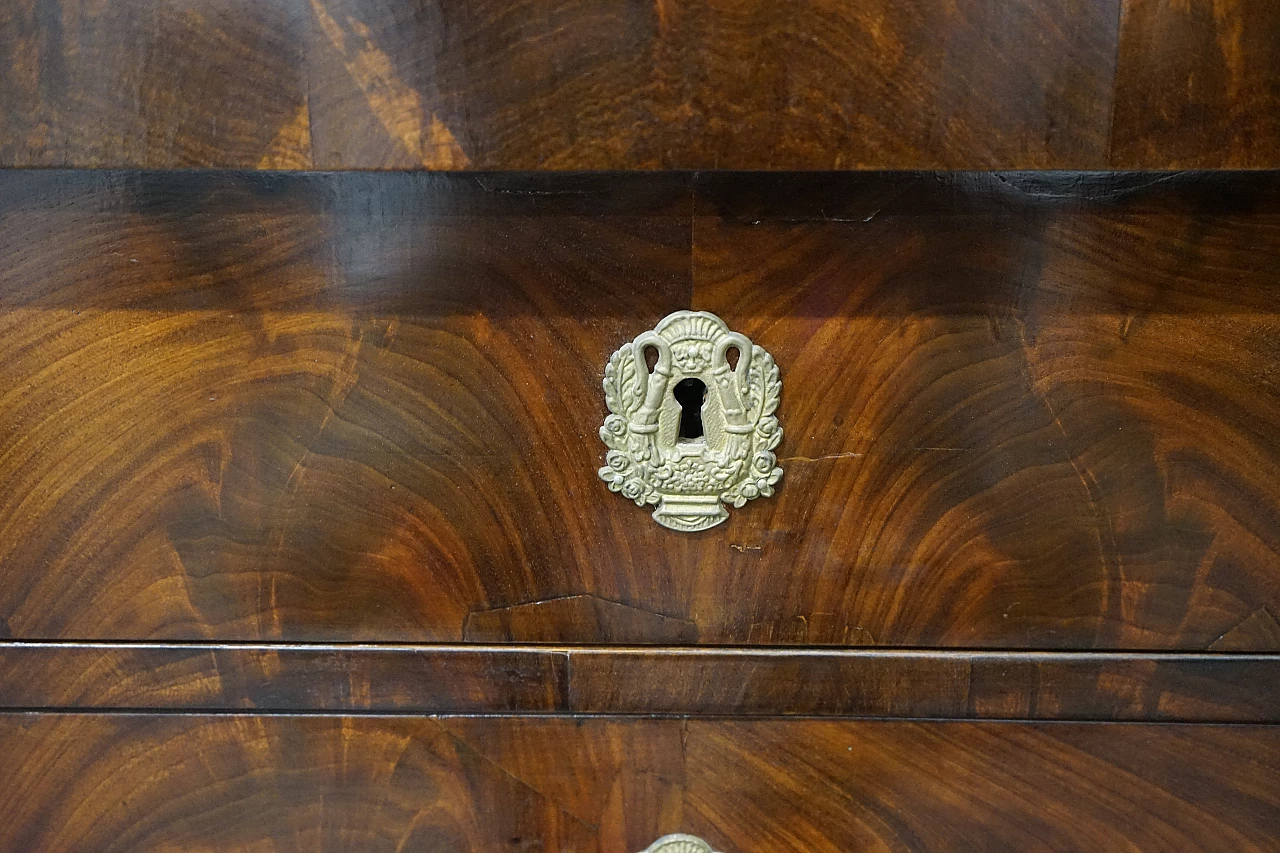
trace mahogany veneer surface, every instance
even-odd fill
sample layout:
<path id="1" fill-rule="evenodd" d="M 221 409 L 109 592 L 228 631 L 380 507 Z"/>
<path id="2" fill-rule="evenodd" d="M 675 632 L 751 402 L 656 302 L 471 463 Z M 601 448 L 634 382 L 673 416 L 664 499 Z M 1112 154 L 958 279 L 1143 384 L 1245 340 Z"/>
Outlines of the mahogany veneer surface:
<path id="1" fill-rule="evenodd" d="M 1280 161 L 1280 51 L 1276 34 L 1280 31 L 1280 5 L 1270 0 L 1219 0 L 1187 3 L 1176 0 L 1128 0 L 1124 5 L 1116 75 L 1111 164 L 1117 168 L 1275 168 Z"/>
<path id="2" fill-rule="evenodd" d="M 582 169 L 1135 169 L 1280 167 L 1280 6 L 1268 0 L 958 0 L 597 2 L 593 0 L 166 0 L 154 3 L 15 0 L 0 16 L 0 851 L 638 851 L 666 832 L 696 832 L 727 853 L 898 851 L 1278 851 L 1280 732 L 1280 695 L 1280 173 L 574 173 Z M 775 355 L 783 376 L 781 489 L 698 535 L 668 532 L 597 481 L 606 357 L 672 310 L 712 310 Z M 231 167 L 244 172 L 5 172 L 10 167 Z M 325 174 L 313 168 L 413 171 Z"/>
<path id="3" fill-rule="evenodd" d="M 802 0 L 781 5 L 757 0 L 520 0 L 170 0 L 148 3 L 106 3 L 87 0 L 9 0 L 0 10 L 0 166 L 127 167 L 534 169 L 1170 168 L 1280 166 L 1280 73 L 1275 46 L 1280 14 L 1273 0 L 955 0 Z"/>
<path id="4" fill-rule="evenodd" d="M 993 648 L 1277 650 L 1280 606 L 1280 298 L 1280 182 L 1274 173 L 710 176 L 138 173 L 0 173 L 0 627 L 10 638 L 884 645 Z M 675 309 L 711 309 L 774 354 L 782 372 L 782 489 L 707 532 L 674 534 L 599 483 L 602 370 L 610 352 Z"/>
<path id="5" fill-rule="evenodd" d="M 637 851 L 667 832 L 697 832 L 719 849 L 744 852 L 940 851 L 1259 853 L 1275 850 L 1280 826 L 1280 730 L 1270 727 L 912 723 L 547 720 L 500 718 L 374 718 L 21 714 L 0 716 L 0 749 L 6 757 L 6 786 L 0 790 L 0 851 L 274 851 L 498 851 L 502 850 Z"/>
<path id="6" fill-rule="evenodd" d="M 24 710 L 325 712 L 445 714 L 769 716 L 1104 721 L 1280 723 L 1280 655 L 1000 652 L 623 647 L 479 646 L 126 644 L 8 643 L 0 644 L 0 710 Z"/>

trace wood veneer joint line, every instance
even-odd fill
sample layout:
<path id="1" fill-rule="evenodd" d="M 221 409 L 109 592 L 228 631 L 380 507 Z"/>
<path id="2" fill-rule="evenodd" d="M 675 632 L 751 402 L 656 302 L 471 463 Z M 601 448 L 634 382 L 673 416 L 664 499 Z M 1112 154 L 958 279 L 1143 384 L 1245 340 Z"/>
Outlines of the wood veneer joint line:
<path id="1" fill-rule="evenodd" d="M 692 723 L 737 722 L 832 722 L 894 724 L 946 723 L 963 725 L 1050 726 L 1234 727 L 1251 729 L 1280 727 L 1280 720 L 1257 721 L 1213 720 L 1070 718 L 978 717 L 913 715 L 907 716 L 796 714 L 761 713 L 757 714 L 691 713 L 545 712 L 506 711 L 495 712 L 447 711 L 443 712 L 415 711 L 273 709 L 155 708 L 76 708 L 60 706 L 0 707 L 0 718 L 45 715 L 99 717 L 164 717 L 254 718 L 350 718 L 432 720 L 523 720 L 599 720 L 625 722 L 652 720 L 674 720 Z"/>
<path id="2" fill-rule="evenodd" d="M 1054 661 L 1073 662 L 1139 660 L 1185 661 L 1266 661 L 1280 663 L 1280 653 L 1268 651 L 1250 652 L 1111 650 L 1084 651 L 1070 650 L 858 648 L 763 646 L 659 646 L 519 644 L 416 643 L 276 643 L 252 641 L 177 642 L 121 641 L 0 640 L 0 654 L 7 650 L 80 650 L 181 651 L 185 652 L 208 651 L 298 653 L 319 652 L 373 654 L 427 654 L 472 655 L 507 654 L 561 656 L 568 662 L 574 657 L 719 657 L 793 659 L 827 658 L 832 659 L 1001 659 L 1013 661 Z"/>

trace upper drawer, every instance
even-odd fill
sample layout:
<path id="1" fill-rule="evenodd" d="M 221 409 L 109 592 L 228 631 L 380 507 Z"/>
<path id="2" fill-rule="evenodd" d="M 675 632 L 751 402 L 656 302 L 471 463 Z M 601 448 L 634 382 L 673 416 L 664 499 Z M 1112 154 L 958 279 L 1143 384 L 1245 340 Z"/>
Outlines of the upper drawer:
<path id="1" fill-rule="evenodd" d="M 1059 648 L 1280 649 L 1280 178 L 1271 173 L 1163 176 L 870 174 L 859 176 L 585 176 L 281 175 L 16 172 L 0 174 L 0 623 L 12 638 L 118 638 L 770 643 Z M 711 310 L 773 354 L 782 375 L 781 490 L 699 534 L 668 531 L 598 481 L 608 355 L 675 309 Z"/>
<path id="2" fill-rule="evenodd" d="M 740 169 L 1280 167 L 1280 73 L 1274 48 L 1280 9 L 1272 0 L 1218 0 L 1214 4 L 1137 0 L 794 0 L 782 8 L 765 0 L 666 0 L 612 3 L 586 0 L 271 0 L 170 0 L 127 4 L 74 0 L 7 0 L 0 22 L 0 166 L 129 167 L 532 169 L 736 168 Z"/>

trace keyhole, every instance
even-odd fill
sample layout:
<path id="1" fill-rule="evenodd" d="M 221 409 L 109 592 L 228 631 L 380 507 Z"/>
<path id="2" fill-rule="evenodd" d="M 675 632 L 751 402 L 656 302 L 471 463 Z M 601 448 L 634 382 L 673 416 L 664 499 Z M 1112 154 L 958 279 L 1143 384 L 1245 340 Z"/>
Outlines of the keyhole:
<path id="1" fill-rule="evenodd" d="M 679 439 L 698 439 L 704 436 L 701 408 L 706 394 L 706 385 L 696 378 L 686 378 L 675 385 L 673 392 L 675 398 L 682 408 L 678 433 Z"/>

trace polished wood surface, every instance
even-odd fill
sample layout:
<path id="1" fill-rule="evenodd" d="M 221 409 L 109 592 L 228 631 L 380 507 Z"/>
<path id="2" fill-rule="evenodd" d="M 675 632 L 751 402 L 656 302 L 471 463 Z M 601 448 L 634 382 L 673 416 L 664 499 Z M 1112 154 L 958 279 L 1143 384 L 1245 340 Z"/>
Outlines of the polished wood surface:
<path id="1" fill-rule="evenodd" d="M 217 0 L 210 2 L 100 3 L 89 0 L 12 0 L 0 6 L 0 166 L 110 166 L 191 167 L 195 166 L 304 168 L 313 165 L 307 133 L 306 40 L 312 26 L 297 2 L 258 3 Z"/>
<path id="2" fill-rule="evenodd" d="M 724 852 L 1280 853 L 1280 172 L 1008 171 L 1280 168 L 1280 6 L 1269 0 L 864 0 L 665 0 L 623 4 L 584 0 L 164 0 L 155 3 L 13 0 L 0 14 L 0 852 L 639 851 L 665 832 L 696 832 Z M 781 490 L 698 535 L 671 533 L 597 481 L 606 357 L 673 310 L 712 310 L 774 354 L 784 377 Z"/>
<path id="3" fill-rule="evenodd" d="M 782 7 L 759 0 L 664 0 L 642 3 L 560 0 L 441 2 L 429 0 L 174 0 L 160 3 L 96 3 L 83 0 L 12 0 L 0 8 L 0 166 L 309 168 L 552 169 L 738 168 L 755 169 L 1280 167 L 1280 90 L 1274 36 L 1279 19 L 1273 0 L 1010 0 L 939 3 L 922 0 L 805 0 Z"/>
<path id="4" fill-rule="evenodd" d="M 0 739 L 8 783 L 0 789 L 0 851 L 96 851 L 426 851 L 554 850 L 633 853 L 668 831 L 693 832 L 731 853 L 887 851 L 975 851 L 1250 853 L 1274 851 L 1280 818 L 1280 730 L 1270 727 L 1130 726 L 780 721 L 570 720 L 13 714 L 0 716 Z"/>
<path id="5" fill-rule="evenodd" d="M 632 598 L 620 553 L 604 544 L 638 528 L 652 542 L 651 522 L 623 512 L 597 479 L 602 370 L 612 346 L 689 303 L 689 199 L 681 178 L 646 181 L 606 178 L 539 186 L 505 180 L 403 175 L 275 177 L 14 173 L 4 174 L 0 342 L 5 492 L 0 499 L 0 614 L 12 636 L 458 640 L 469 613 L 595 590 L 597 572 L 608 599 Z M 642 573 L 639 585 L 661 591 L 663 579 Z"/>
<path id="6" fill-rule="evenodd" d="M 696 603 L 702 634 L 752 642 L 991 645 L 1074 648 L 1206 648 L 1276 619 L 1280 572 L 1280 386 L 1275 369 L 1280 352 L 1280 219 L 1271 175 L 1253 176 L 1042 176 L 939 178 L 898 188 L 855 177 L 708 176 L 700 194 L 694 241 L 694 302 L 771 352 L 782 368 L 785 489 L 752 511 L 759 520 L 728 557 L 724 585 L 704 569 Z M 1260 631 L 1253 650 L 1275 649 Z"/>
<path id="7" fill-rule="evenodd" d="M 970 648 L 1280 650 L 1280 480 L 1277 265 L 1280 260 L 1280 174 L 706 175 L 185 174 L 52 171 L 0 173 L 0 628 L 11 638 L 860 645 Z M 677 308 L 711 309 L 774 354 L 784 376 L 781 491 L 699 535 L 671 533 L 599 483 L 602 370 L 611 351 Z"/>
<path id="8" fill-rule="evenodd" d="M 659 653 L 643 650 L 569 653 L 570 709 L 576 713 L 644 713 L 737 716 L 821 716 L 1039 720 L 1280 722 L 1280 657 L 1273 655 L 1209 655 L 1046 653 L 893 652 L 804 650 L 686 650 Z"/>
<path id="9" fill-rule="evenodd" d="M 1275 729 L 1061 725 L 936 724 L 691 722 L 687 738 L 684 825 L 726 850 L 748 853 L 782 850 L 833 853 L 861 850 L 906 851 L 1036 851 L 1042 853 L 1101 851 L 1275 851 L 1280 807 L 1279 731 Z"/>
<path id="10" fill-rule="evenodd" d="M 1119 168 L 1267 168 L 1280 164 L 1280 50 L 1276 49 L 1280 30 L 1280 5 L 1272 0 L 1214 0 L 1210 2 L 1180 2 L 1176 0 L 1127 0 L 1124 8 L 1115 91 L 1112 165 Z"/>
<path id="11" fill-rule="evenodd" d="M 20 644 L 0 643 L 0 709 L 41 709 L 298 712 L 495 713 L 549 714 L 569 711 L 569 656 L 566 650 L 537 647 L 483 647 L 293 646 L 274 644 L 261 646 L 96 644 Z"/>
<path id="12" fill-rule="evenodd" d="M 599 646 L 417 646 L 17 643 L 0 643 L 0 710 L 339 712 L 445 714 L 773 716 L 1102 721 L 1280 723 L 1280 655 L 898 651 L 880 650 L 713 649 Z"/>
<path id="13" fill-rule="evenodd" d="M 247 717 L 157 717 L 141 715 L 7 715 L 0 722 L 7 781 L 0 792 L 0 851 L 96 851 L 100 853 L 169 853 L 201 851 L 333 851 L 369 853 L 400 851 L 596 850 L 597 828 L 565 811 L 556 802 L 494 764 L 434 720 Z"/>

